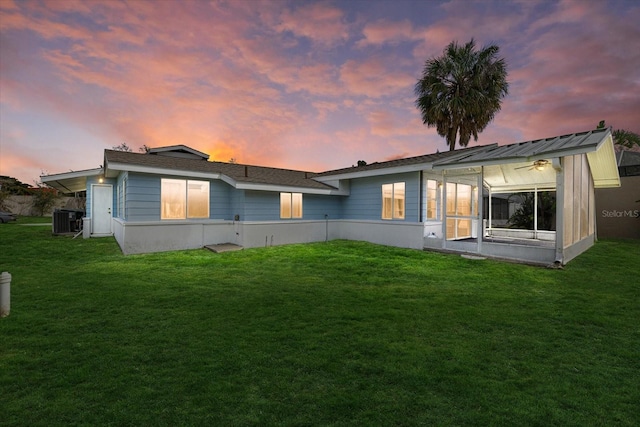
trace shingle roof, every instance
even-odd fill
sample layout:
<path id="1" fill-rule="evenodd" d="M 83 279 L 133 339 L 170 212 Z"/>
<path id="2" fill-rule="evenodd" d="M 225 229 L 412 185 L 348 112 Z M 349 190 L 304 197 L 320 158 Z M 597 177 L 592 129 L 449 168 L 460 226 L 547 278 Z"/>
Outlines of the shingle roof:
<path id="1" fill-rule="evenodd" d="M 352 172 L 357 172 L 398 167 L 432 163 L 439 160 L 455 158 L 481 150 L 486 149 L 488 146 L 478 146 L 452 151 L 448 151 L 411 157 L 392 160 L 388 161 L 371 163 L 364 166 L 355 166 L 318 173 L 316 176 L 321 177 L 335 175 L 339 175 Z M 490 146 L 496 146 L 494 144 Z"/>
<path id="2" fill-rule="evenodd" d="M 171 170 L 176 171 L 207 173 L 224 175 L 238 182 L 259 184 L 274 185 L 319 189 L 331 189 L 335 187 L 310 179 L 317 175 L 311 172 L 229 163 L 155 155 L 111 150 L 105 150 L 105 168 L 117 164 L 125 170 L 127 165 Z"/>

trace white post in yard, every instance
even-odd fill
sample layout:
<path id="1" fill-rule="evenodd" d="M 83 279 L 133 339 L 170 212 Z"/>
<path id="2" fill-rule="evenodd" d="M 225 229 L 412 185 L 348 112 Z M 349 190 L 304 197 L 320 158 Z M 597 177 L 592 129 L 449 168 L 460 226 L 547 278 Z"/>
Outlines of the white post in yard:
<path id="1" fill-rule="evenodd" d="M 10 291 L 11 275 L 7 272 L 2 272 L 0 275 L 0 317 L 8 317 L 10 310 Z"/>

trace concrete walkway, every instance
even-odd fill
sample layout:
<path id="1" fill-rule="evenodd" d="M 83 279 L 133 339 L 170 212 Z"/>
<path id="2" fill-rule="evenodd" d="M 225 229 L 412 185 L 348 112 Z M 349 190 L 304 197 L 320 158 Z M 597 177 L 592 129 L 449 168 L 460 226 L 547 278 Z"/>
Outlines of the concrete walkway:
<path id="1" fill-rule="evenodd" d="M 242 250 L 244 248 L 243 247 L 235 244 L 229 243 L 222 243 L 224 244 L 208 245 L 204 247 L 216 253 L 220 253 L 225 252 Z"/>

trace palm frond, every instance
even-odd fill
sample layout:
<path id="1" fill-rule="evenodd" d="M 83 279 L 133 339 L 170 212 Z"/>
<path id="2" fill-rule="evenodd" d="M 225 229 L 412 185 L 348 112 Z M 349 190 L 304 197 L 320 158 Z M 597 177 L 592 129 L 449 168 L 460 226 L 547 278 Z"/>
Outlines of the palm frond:
<path id="1" fill-rule="evenodd" d="M 495 45 L 488 46 L 479 51 L 475 50 L 475 39 L 471 40 L 461 47 L 455 40 L 444 49 L 442 56 L 428 59 L 425 63 L 423 74 L 416 84 L 414 90 L 417 97 L 416 106 L 420 111 L 423 123 L 430 127 L 436 127 L 439 135 L 444 137 L 451 150 L 455 149 L 457 139 L 460 146 L 466 146 L 472 135 L 476 141 L 480 132 L 485 129 L 500 109 L 502 98 L 508 94 L 506 63 L 503 58 L 497 58 L 499 47 Z"/>

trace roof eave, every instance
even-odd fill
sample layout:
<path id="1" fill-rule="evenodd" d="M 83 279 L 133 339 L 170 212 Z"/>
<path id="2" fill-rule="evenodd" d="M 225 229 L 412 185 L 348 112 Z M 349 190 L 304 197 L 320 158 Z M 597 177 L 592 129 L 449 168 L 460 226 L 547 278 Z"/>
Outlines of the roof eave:
<path id="1" fill-rule="evenodd" d="M 306 194 L 329 195 L 347 195 L 349 194 L 348 190 L 336 188 L 328 188 L 324 189 L 320 188 L 306 187 L 289 185 L 267 184 L 256 183 L 236 182 L 235 188 L 243 190 L 268 191 L 273 192 L 296 192 Z"/>
<path id="2" fill-rule="evenodd" d="M 432 162 L 426 162 L 424 163 L 419 163 L 411 165 L 392 167 L 349 172 L 339 174 L 323 176 L 317 176 L 312 178 L 322 183 L 345 179 L 363 178 L 367 177 L 394 174 L 407 173 L 431 169 Z"/>
<path id="3" fill-rule="evenodd" d="M 597 150 L 587 153 L 587 158 L 594 181 L 594 188 L 605 188 L 620 187 L 621 183 L 616 158 L 615 150 L 613 146 L 613 139 L 610 131 L 604 139 L 600 143 Z"/>
<path id="4" fill-rule="evenodd" d="M 154 174 L 159 174 L 171 176 L 178 176 L 213 179 L 221 179 L 222 174 L 218 173 L 204 172 L 175 169 L 171 169 L 156 167 L 138 165 L 134 165 L 126 163 L 108 162 L 105 169 L 105 175 L 108 177 L 113 177 L 117 176 L 119 172 L 132 172 Z M 113 174 L 110 172 L 117 172 Z"/>
<path id="5" fill-rule="evenodd" d="M 46 184 L 53 188 L 54 188 L 63 193 L 72 193 L 86 190 L 86 181 L 88 177 L 101 175 L 103 171 L 102 167 L 94 169 L 70 172 L 58 174 L 46 175 L 42 175 L 40 178 L 41 182 Z"/>

